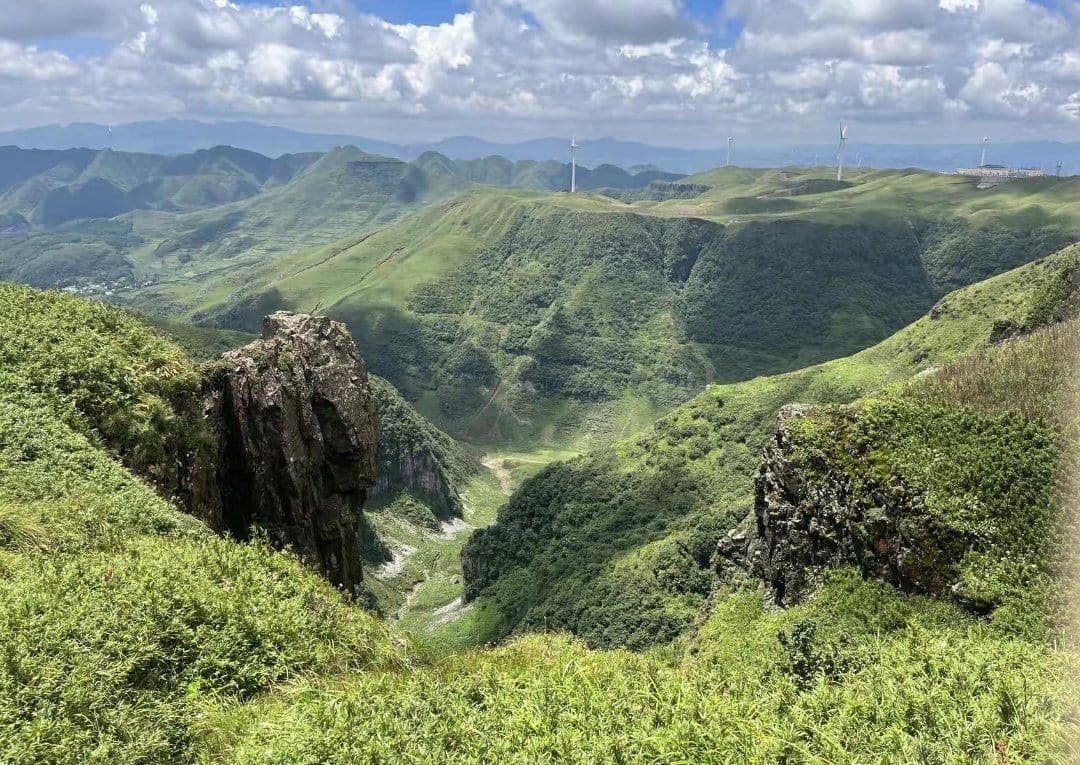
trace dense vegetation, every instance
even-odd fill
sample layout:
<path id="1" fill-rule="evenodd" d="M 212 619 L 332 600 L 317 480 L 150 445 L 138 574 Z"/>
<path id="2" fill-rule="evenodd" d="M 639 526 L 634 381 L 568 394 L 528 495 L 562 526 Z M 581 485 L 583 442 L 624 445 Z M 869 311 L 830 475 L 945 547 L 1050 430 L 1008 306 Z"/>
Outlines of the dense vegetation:
<path id="1" fill-rule="evenodd" d="M 152 281 L 169 281 L 182 273 L 220 272 L 223 259 L 245 264 L 336 239 L 390 221 L 405 209 L 441 199 L 475 184 L 561 190 L 569 187 L 569 166 L 562 163 L 510 162 L 498 156 L 463 163 L 431 152 L 411 163 L 370 155 L 349 146 L 324 153 L 287 154 L 274 159 L 232 147 L 220 146 L 177 156 L 80 149 L 52 151 L 0 147 L 0 277 L 39 286 L 105 285 L 127 289 Z M 605 166 L 579 170 L 581 188 L 630 188 L 678 177 L 653 171 L 632 175 L 617 167 Z"/>
<path id="2" fill-rule="evenodd" d="M 405 493 L 425 507 L 423 522 L 428 524 L 462 515 L 463 509 L 459 489 L 479 468 L 474 457 L 450 437 L 435 427 L 421 415 L 386 381 L 376 376 L 371 376 L 371 385 L 379 418 L 379 481 L 369 493 L 369 501 L 376 506 L 393 503 Z"/>
<path id="3" fill-rule="evenodd" d="M 188 279 L 124 294 L 147 311 L 162 311 L 217 325 L 249 330 L 267 310 L 282 307 L 325 312 L 346 322 L 376 372 L 390 380 L 427 417 L 455 436 L 486 444 L 536 444 L 585 450 L 636 432 L 711 382 L 733 382 L 788 371 L 855 352 L 880 341 L 927 311 L 946 293 L 1054 252 L 1080 237 L 1073 182 L 1033 183 L 981 191 L 962 179 L 919 172 L 865 172 L 838 186 L 807 171 L 749 171 L 726 169 L 687 184 L 704 190 L 692 198 L 624 203 L 600 196 L 539 194 L 519 191 L 473 191 L 380 230 L 264 263 L 217 265 Z M 783 210 L 730 208 L 735 198 L 787 204 Z"/>
<path id="4" fill-rule="evenodd" d="M 169 430 L 168 413 L 156 404 L 192 384 L 194 368 L 181 351 L 120 311 L 65 296 L 0 286 L 0 332 L 21 341 L 4 345 L 0 394 L 0 760 L 15 763 L 149 762 L 310 763 L 393 762 L 979 762 L 1060 762 L 1072 731 L 1063 711 L 1075 705 L 1073 657 L 1044 638 L 1045 598 L 1012 598 L 1012 616 L 985 621 L 946 601 L 904 596 L 848 570 L 835 571 L 812 601 L 784 611 L 767 609 L 755 588 L 712 593 L 699 627 L 682 642 L 647 653 L 595 651 L 564 635 L 526 635 L 499 647 L 428 659 L 286 555 L 215 537 L 159 499 L 114 458 L 135 436 L 146 442 Z M 627 498 L 681 463 L 670 489 L 691 514 L 680 528 L 658 513 L 658 543 L 620 553 L 625 599 L 653 619 L 649 598 L 660 591 L 640 575 L 680 584 L 682 564 L 653 565 L 709 530 L 708 513 L 737 504 L 759 447 L 754 438 L 788 398 L 849 399 L 889 383 L 902 383 L 861 406 L 875 415 L 808 432 L 825 451 L 848 437 L 872 438 L 892 468 L 941 488 L 942 511 L 956 511 L 961 488 L 1002 525 L 979 526 L 1039 567 L 1033 586 L 1008 571 L 996 579 L 1023 594 L 1046 592 L 1046 486 L 1049 450 L 1019 448 L 1035 439 L 1051 448 L 1060 389 L 1069 380 L 1068 353 L 1076 350 L 1076 324 L 1057 324 L 907 383 L 910 374 L 979 347 L 1000 318 L 1029 326 L 1075 254 L 1068 253 L 950 295 L 928 316 L 876 348 L 805 372 L 712 388 L 645 436 L 583 461 L 552 468 L 531 481 L 502 515 L 542 490 L 549 474 L 570 469 L 583 486 L 613 466 Z M 580 504 L 557 519 L 568 532 L 579 522 L 597 544 L 611 531 L 644 541 L 630 525 L 595 523 L 596 508 Z M 606 622 L 611 643 L 652 628 L 620 620 L 629 610 Z M 955 461 L 927 460 L 936 439 L 962 444 Z M 706 599 L 697 596 L 671 608 L 681 630 Z M 535 568 L 530 586 L 552 590 L 544 569 Z M 1031 499 L 1040 513 L 1016 515 L 1017 503 Z M 575 541 L 551 562 L 582 555 Z M 975 470 L 958 481 L 956 472 L 970 457 Z M 540 532 L 531 539 L 541 552 L 549 544 Z M 586 604 L 594 590 L 580 585 L 577 594 Z M 666 502 L 671 498 L 654 491 L 644 501 Z"/>
<path id="5" fill-rule="evenodd" d="M 943 604 L 923 599 L 906 599 L 844 571 L 835 574 L 813 602 L 781 613 L 766 611 L 757 592 L 739 592 L 720 601 L 689 653 L 676 660 L 627 652 L 594 652 L 563 636 L 521 637 L 497 649 L 460 654 L 418 673 L 357 674 L 342 682 L 298 683 L 251 704 L 222 703 L 203 720 L 201 753 L 210 760 L 246 763 L 450 762 L 455 763 L 735 762 L 844 763 L 877 762 L 1058 762 L 1068 730 L 1059 713 L 1070 702 L 1067 659 L 1048 648 L 1006 636 Z"/>
<path id="6" fill-rule="evenodd" d="M 751 498 L 751 480 L 765 435 L 782 403 L 845 403 L 962 356 L 988 342 L 996 322 L 1028 323 L 1031 316 L 1042 312 L 1047 293 L 1077 261 L 1074 247 L 1049 259 L 949 295 L 927 316 L 875 347 L 855 355 L 801 371 L 734 384 L 714 386 L 655 425 L 651 433 L 549 468 L 525 483 L 500 512 L 497 524 L 474 535 L 465 552 L 466 594 L 494 605 L 503 618 L 503 629 L 548 629 L 572 631 L 593 645 L 642 647 L 669 640 L 688 629 L 713 585 L 709 564 L 714 541 L 746 514 Z M 1062 381 L 1038 366 L 1037 355 L 1025 362 L 1029 377 L 1048 385 Z M 1000 386 L 1020 384 L 1010 378 L 994 377 Z M 1059 400 L 1059 384 L 1043 397 Z M 1026 397 L 1009 394 L 1001 398 L 1020 401 Z M 1050 356 L 1066 358 L 1057 348 Z"/>
<path id="7" fill-rule="evenodd" d="M 201 524 L 173 509 L 120 465 L 111 451 L 152 450 L 171 425 L 165 399 L 195 382 L 194 369 L 179 350 L 121 311 L 93 303 L 19 287 L 0 286 L 0 463 L 0 735 L 0 761 L 17 763 L 162 762 L 186 757 L 203 701 L 210 696 L 250 697 L 299 672 L 401 664 L 401 649 L 375 620 L 344 602 L 338 592 L 262 542 L 242 546 L 213 536 Z"/>

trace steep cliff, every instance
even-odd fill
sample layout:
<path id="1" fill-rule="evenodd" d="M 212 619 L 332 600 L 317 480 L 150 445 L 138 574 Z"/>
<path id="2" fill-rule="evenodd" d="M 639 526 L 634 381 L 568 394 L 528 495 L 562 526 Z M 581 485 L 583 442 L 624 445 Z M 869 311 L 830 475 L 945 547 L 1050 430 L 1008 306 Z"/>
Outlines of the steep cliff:
<path id="1" fill-rule="evenodd" d="M 366 370 L 345 327 L 326 318 L 279 312 L 264 319 L 261 339 L 226 355 L 206 373 L 201 396 L 205 434 L 204 443 L 188 456 L 181 494 L 190 511 L 216 529 L 242 539 L 250 536 L 254 527 L 265 531 L 274 545 L 291 548 L 334 583 L 354 595 L 362 578 L 357 529 L 367 490 L 376 482 L 378 425 Z"/>
<path id="2" fill-rule="evenodd" d="M 401 396 L 391 384 L 373 375 L 370 386 L 379 415 L 380 431 L 378 450 L 378 475 L 368 494 L 371 503 L 380 505 L 392 502 L 402 491 L 411 494 L 428 506 L 437 520 L 463 516 L 463 506 L 457 487 L 460 481 L 477 470 L 474 459 L 455 441 L 425 418 Z"/>

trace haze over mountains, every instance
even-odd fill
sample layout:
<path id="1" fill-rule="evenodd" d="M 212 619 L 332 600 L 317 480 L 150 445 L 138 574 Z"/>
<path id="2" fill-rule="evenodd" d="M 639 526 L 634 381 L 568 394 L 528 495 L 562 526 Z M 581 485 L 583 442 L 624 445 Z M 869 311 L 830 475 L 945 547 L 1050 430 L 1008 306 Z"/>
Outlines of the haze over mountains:
<path id="1" fill-rule="evenodd" d="M 367 152 L 409 161 L 431 150 L 455 159 L 473 159 L 496 155 L 515 161 L 566 160 L 568 153 L 568 138 L 544 137 L 509 144 L 469 136 L 452 137 L 425 143 L 400 143 L 354 135 L 305 132 L 254 122 L 205 122 L 175 119 L 137 122 L 111 126 L 92 123 L 45 126 L 0 132 L 0 146 L 8 144 L 24 148 L 61 149 L 77 147 L 160 154 L 183 154 L 220 145 L 239 147 L 271 157 L 292 153 L 324 152 L 338 146 L 353 145 Z M 693 149 L 659 146 L 607 137 L 578 139 L 583 145 L 579 160 L 589 167 L 608 163 L 629 169 L 651 166 L 671 172 L 689 174 L 724 165 L 726 132 L 718 126 L 714 140 L 715 149 Z M 979 164 L 981 135 L 972 136 L 971 144 L 889 144 L 860 142 L 855 128 L 847 152 L 849 166 L 859 163 L 880 168 L 916 167 L 943 172 Z M 755 146 L 752 136 L 736 135 L 735 163 L 746 167 L 772 167 L 788 165 L 833 165 L 837 148 L 829 135 L 808 135 L 798 143 L 780 146 Z M 1052 175 L 1060 162 L 1063 174 L 1080 174 L 1080 144 L 1049 141 L 1009 141 L 1007 135 L 995 136 L 987 161 L 1014 166 L 1037 167 Z"/>

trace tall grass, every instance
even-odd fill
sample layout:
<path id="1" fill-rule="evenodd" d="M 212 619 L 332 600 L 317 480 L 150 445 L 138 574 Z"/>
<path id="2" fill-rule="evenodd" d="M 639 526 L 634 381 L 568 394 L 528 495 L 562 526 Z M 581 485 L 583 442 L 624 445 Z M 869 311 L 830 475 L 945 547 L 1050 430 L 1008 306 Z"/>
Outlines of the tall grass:
<path id="1" fill-rule="evenodd" d="M 959 360 L 914 381 L 906 388 L 909 395 L 923 400 L 949 404 L 957 404 L 994 414 L 1016 410 L 1030 418 L 1065 424 L 1075 418 L 1075 413 L 1063 405 L 1065 393 L 1076 374 L 1075 360 L 1080 350 L 1080 320 L 1072 320 L 1042 328 L 1028 336 L 1011 340 Z"/>

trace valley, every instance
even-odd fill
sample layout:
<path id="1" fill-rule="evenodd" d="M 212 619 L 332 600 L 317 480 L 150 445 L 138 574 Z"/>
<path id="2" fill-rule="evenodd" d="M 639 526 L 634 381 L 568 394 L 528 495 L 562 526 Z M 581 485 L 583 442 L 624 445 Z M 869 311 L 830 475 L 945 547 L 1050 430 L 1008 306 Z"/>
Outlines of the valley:
<path id="1" fill-rule="evenodd" d="M 0 243 L 4 277 L 105 299 L 3 286 L 7 344 L 0 354 L 0 607 L 17 628 L 0 634 L 11 672 L 0 672 L 0 727 L 26 715 L 35 698 L 55 704 L 36 729 L 0 737 L 0 758 L 24 761 L 55 745 L 79 759 L 98 746 L 120 761 L 158 761 L 182 750 L 191 762 L 441 761 L 482 762 L 703 761 L 722 749 L 735 761 L 860 762 L 902 754 L 908 762 L 987 761 L 1004 746 L 1020 761 L 1052 761 L 1070 727 L 1061 713 L 1075 697 L 1063 679 L 1076 657 L 1061 647 L 1057 533 L 1064 510 L 1051 488 L 1073 460 L 1076 424 L 1061 415 L 1078 350 L 1080 191 L 1075 179 L 1031 179 L 980 190 L 967 179 L 915 171 L 855 170 L 840 184 L 814 169 L 720 169 L 694 177 L 623 179 L 589 193 L 556 192 L 558 171 L 495 161 L 464 163 L 426 155 L 412 164 L 345 150 L 274 160 L 215 150 L 173 160 L 71 156 L 0 194 L 0 209 L 21 220 Z M 237 491 L 261 491 L 213 444 L 274 441 L 254 415 L 212 424 L 247 384 L 270 419 L 281 416 L 312 480 L 355 500 L 355 476 L 368 481 L 355 532 L 363 576 L 348 601 L 312 568 L 332 578 L 344 563 L 275 515 L 296 489 L 282 489 L 249 527 L 211 534 L 194 500 L 216 484 L 229 514 Z M 353 373 L 325 372 L 316 334 L 288 352 L 263 318 L 277 310 L 316 314 L 339 349 L 347 332 L 369 373 L 362 386 L 379 430 L 338 423 L 348 404 L 292 389 Z M 56 197 L 71 211 L 95 172 L 124 192 L 110 218 L 57 220 Z M 123 623 L 105 613 L 119 598 L 135 616 Z M 376 470 L 342 468 L 362 455 Z M 158 178 L 136 195 L 138 173 Z M 830 529 L 806 542 L 801 529 Z M 355 433 L 378 441 L 371 454 Z"/>
<path id="2" fill-rule="evenodd" d="M 0 677 L 0 765 L 1074 765 L 1080 754 L 1080 0 L 423 0 L 0 0 Z"/>

